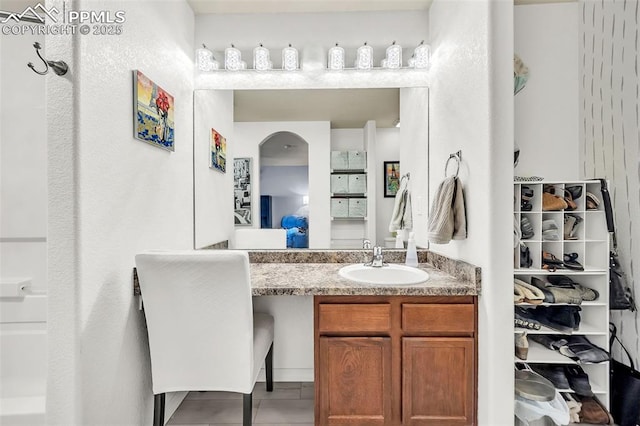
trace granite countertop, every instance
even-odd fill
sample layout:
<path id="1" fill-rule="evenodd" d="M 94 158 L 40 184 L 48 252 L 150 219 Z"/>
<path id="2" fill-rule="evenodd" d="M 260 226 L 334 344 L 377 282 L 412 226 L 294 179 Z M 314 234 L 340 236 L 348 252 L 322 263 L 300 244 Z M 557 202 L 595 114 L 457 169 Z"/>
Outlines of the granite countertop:
<path id="1" fill-rule="evenodd" d="M 345 263 L 252 263 L 250 267 L 252 284 L 252 292 L 254 296 L 273 295 L 419 295 L 454 296 L 477 295 L 479 290 L 473 282 L 461 280 L 441 271 L 426 263 L 419 264 L 420 268 L 429 273 L 429 279 L 425 282 L 420 284 L 399 286 L 395 285 L 373 285 L 357 283 L 346 279 L 339 276 L 338 271 Z"/>
<path id="2" fill-rule="evenodd" d="M 423 283 L 411 285 L 373 285 L 354 282 L 339 276 L 338 271 L 347 264 L 362 263 L 370 259 L 370 251 L 360 250 L 249 250 L 252 291 L 253 296 L 280 295 L 376 295 L 474 296 L 480 294 L 481 284 L 481 271 L 479 267 L 426 250 L 418 250 L 419 267 L 429 273 L 429 279 Z M 405 250 L 386 249 L 383 254 L 386 263 L 404 263 Z M 134 294 L 139 295 L 140 291 L 136 272 L 134 267 Z"/>

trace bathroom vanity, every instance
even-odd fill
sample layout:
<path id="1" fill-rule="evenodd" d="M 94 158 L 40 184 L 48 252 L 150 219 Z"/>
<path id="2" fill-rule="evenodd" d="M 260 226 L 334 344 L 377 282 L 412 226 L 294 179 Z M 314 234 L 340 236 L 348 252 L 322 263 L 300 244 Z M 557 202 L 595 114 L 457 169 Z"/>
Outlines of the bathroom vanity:
<path id="1" fill-rule="evenodd" d="M 371 252 L 360 250 L 249 250 L 253 296 L 313 296 L 313 329 L 315 397 L 315 425 L 473 425 L 477 423 L 477 300 L 480 290 L 480 268 L 424 250 L 418 250 L 419 268 L 429 273 L 428 281 L 412 285 L 398 285 L 393 282 L 381 284 L 362 284 L 342 278 L 338 271 L 347 264 L 361 264 L 371 259 Z M 388 250 L 384 252 L 385 263 L 400 263 L 404 261 L 405 250 Z M 276 328 L 282 312 L 276 310 Z"/>
<path id="2" fill-rule="evenodd" d="M 420 267 L 430 275 L 426 282 L 414 285 L 376 284 L 361 284 L 341 278 L 338 273 L 345 264 L 365 262 L 368 251 L 301 251 L 250 252 L 253 294 L 268 295 L 314 295 L 314 363 L 315 385 L 315 425 L 476 425 L 477 399 L 477 301 L 480 285 L 480 268 L 424 251 L 420 251 Z M 385 261 L 402 262 L 405 251 L 385 251 Z"/>

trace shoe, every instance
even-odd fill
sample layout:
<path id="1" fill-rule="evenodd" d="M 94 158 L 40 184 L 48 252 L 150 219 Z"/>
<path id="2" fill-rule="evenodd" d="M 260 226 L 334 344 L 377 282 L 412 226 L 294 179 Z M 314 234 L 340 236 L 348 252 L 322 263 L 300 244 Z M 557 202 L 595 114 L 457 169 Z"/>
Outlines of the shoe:
<path id="1" fill-rule="evenodd" d="M 569 186 L 565 188 L 571 195 L 573 200 L 577 200 L 578 199 L 582 196 L 582 192 L 583 188 L 582 185 L 572 185 L 574 186 Z"/>
<path id="2" fill-rule="evenodd" d="M 521 242 L 520 245 L 520 268 L 529 268 L 532 266 L 533 262 L 530 252 L 529 247 L 525 244 Z"/>
<path id="3" fill-rule="evenodd" d="M 515 334 L 515 356 L 522 360 L 526 360 L 528 355 L 528 348 L 529 348 L 526 331 L 524 332 L 520 332 Z"/>
<path id="4" fill-rule="evenodd" d="M 537 321 L 543 325 L 563 333 L 570 333 L 579 329 L 581 318 L 580 314 L 581 308 L 578 306 L 563 305 L 559 306 L 555 305 L 553 306 L 541 306 L 532 311 L 532 313 Z"/>
<path id="5" fill-rule="evenodd" d="M 566 344 L 561 346 L 559 349 L 560 353 L 580 363 L 599 363 L 609 361 L 610 357 L 608 352 L 592 343 L 584 336 L 571 335 L 573 336 L 560 336 L 566 340 Z"/>
<path id="6" fill-rule="evenodd" d="M 576 215 L 570 214 L 566 214 L 564 217 L 564 232 L 563 232 L 565 240 L 575 240 L 579 239 L 577 235 L 578 228 L 582 221 L 583 221 L 582 217 Z"/>
<path id="7" fill-rule="evenodd" d="M 529 310 L 518 306 L 516 306 L 514 310 L 514 323 L 515 327 L 522 328 L 537 330 L 541 330 L 541 325 L 538 321 L 534 319 Z"/>
<path id="8" fill-rule="evenodd" d="M 545 269 L 554 272 L 559 268 L 563 268 L 563 262 L 557 258 L 552 253 L 542 250 L 542 269 Z"/>
<path id="9" fill-rule="evenodd" d="M 549 283 L 555 287 L 561 288 L 574 289 L 578 291 L 580 298 L 584 301 L 596 301 L 599 297 L 599 292 L 590 288 L 575 282 L 567 276 L 563 275 L 547 276 Z"/>
<path id="10" fill-rule="evenodd" d="M 556 241 L 560 240 L 558 229 L 557 225 L 553 219 L 547 219 L 542 221 L 542 230 L 543 240 L 552 241 Z"/>
<path id="11" fill-rule="evenodd" d="M 564 199 L 568 206 L 564 209 L 567 210 L 572 211 L 577 209 L 577 205 L 573 199 L 571 192 L 565 189 L 564 191 L 564 195 L 565 195 Z"/>
<path id="12" fill-rule="evenodd" d="M 566 201 L 561 197 L 552 194 L 544 191 L 543 196 L 543 211 L 557 211 L 567 209 L 568 205 Z"/>
<path id="13" fill-rule="evenodd" d="M 579 400 L 582 404 L 580 415 L 580 423 L 597 424 L 602 424 L 604 425 L 613 424 L 613 420 L 610 414 L 596 398 L 592 397 L 583 397 Z"/>
<path id="14" fill-rule="evenodd" d="M 530 221 L 529 221 L 528 217 L 524 216 L 521 217 L 520 226 L 521 232 L 522 234 L 521 239 L 529 239 L 533 237 L 534 235 L 534 231 Z"/>
<path id="15" fill-rule="evenodd" d="M 544 377 L 553 383 L 554 387 L 560 390 L 570 389 L 570 385 L 565 372 L 564 366 L 560 365 L 544 364 L 535 364 L 537 365 L 532 365 L 532 369 L 536 372 Z"/>
<path id="16" fill-rule="evenodd" d="M 563 266 L 567 268 L 567 269 L 578 270 L 582 271 L 584 268 L 577 260 L 578 257 L 578 253 L 572 252 L 574 253 L 565 253 L 564 255 L 564 259 Z"/>
<path id="17" fill-rule="evenodd" d="M 576 423 L 580 423 L 580 419 L 579 414 L 581 410 L 582 404 L 578 401 L 577 401 L 575 396 L 569 393 L 561 393 L 566 402 L 569 409 L 570 420 L 569 423 L 572 424 Z"/>
<path id="18" fill-rule="evenodd" d="M 584 371 L 579 365 L 567 365 L 563 368 L 565 369 L 565 374 L 569 384 L 569 388 L 573 390 L 577 395 L 584 396 L 593 396 L 592 388 L 591 388 L 588 375 Z"/>
<path id="19" fill-rule="evenodd" d="M 587 192 L 586 199 L 586 209 L 589 210 L 598 210 L 599 204 L 600 206 L 600 201 L 593 193 L 589 192 Z"/>
<path id="20" fill-rule="evenodd" d="M 542 291 L 544 295 L 544 299 L 543 303 L 556 303 L 555 298 L 553 294 L 547 289 L 545 283 L 540 279 L 536 277 L 531 277 L 531 285 L 532 285 L 536 287 Z"/>
<path id="21" fill-rule="evenodd" d="M 516 278 L 514 281 L 514 294 L 522 294 L 524 298 L 525 303 L 535 304 L 539 304 L 543 302 L 544 298 L 544 293 L 538 288 L 532 285 L 521 280 Z"/>

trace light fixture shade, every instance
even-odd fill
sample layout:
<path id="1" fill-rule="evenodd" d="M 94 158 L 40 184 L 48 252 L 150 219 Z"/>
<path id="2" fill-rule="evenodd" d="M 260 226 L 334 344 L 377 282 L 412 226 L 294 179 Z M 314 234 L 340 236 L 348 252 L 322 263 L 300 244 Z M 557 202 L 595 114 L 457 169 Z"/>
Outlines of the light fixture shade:
<path id="1" fill-rule="evenodd" d="M 270 54 L 268 49 L 264 47 L 261 43 L 258 47 L 254 48 L 253 53 L 253 61 L 254 69 L 261 71 L 268 70 L 272 68 L 272 63 L 270 60 Z"/>
<path id="2" fill-rule="evenodd" d="M 386 61 L 382 66 L 386 68 L 397 69 L 402 67 L 402 47 L 394 42 L 393 44 L 386 49 Z"/>
<path id="3" fill-rule="evenodd" d="M 196 49 L 196 62 L 198 70 L 202 72 L 208 72 L 213 71 L 219 69 L 219 63 L 215 59 L 212 51 L 211 51 L 203 45 L 203 48 Z"/>
<path id="4" fill-rule="evenodd" d="M 366 70 L 372 69 L 373 65 L 373 48 L 365 42 L 363 46 L 359 47 L 356 54 L 355 69 Z"/>
<path id="5" fill-rule="evenodd" d="M 240 50 L 236 49 L 232 43 L 231 47 L 225 49 L 225 69 L 227 70 L 234 71 L 238 70 L 243 69 L 242 64 L 243 62 L 241 58 L 241 54 Z M 245 66 L 246 69 L 246 63 Z"/>
<path id="6" fill-rule="evenodd" d="M 336 43 L 334 47 L 330 48 L 328 54 L 328 62 L 327 67 L 331 70 L 343 70 L 345 63 L 345 50 Z"/>
<path id="7" fill-rule="evenodd" d="M 422 42 L 414 51 L 414 67 L 417 69 L 425 69 L 429 67 L 430 63 L 430 46 L 425 44 Z"/>
<path id="8" fill-rule="evenodd" d="M 293 71 L 298 69 L 299 65 L 298 54 L 298 50 L 290 45 L 282 50 L 282 69 L 284 70 Z"/>

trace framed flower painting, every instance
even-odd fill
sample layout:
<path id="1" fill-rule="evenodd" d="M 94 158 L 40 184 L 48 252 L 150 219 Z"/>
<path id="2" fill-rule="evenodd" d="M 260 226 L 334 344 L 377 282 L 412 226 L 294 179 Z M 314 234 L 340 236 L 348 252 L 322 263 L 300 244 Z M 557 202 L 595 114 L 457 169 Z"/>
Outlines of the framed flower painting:
<path id="1" fill-rule="evenodd" d="M 175 110 L 174 97 L 165 90 L 159 86 L 139 70 L 134 70 L 134 137 L 145 142 L 170 151 L 175 151 L 174 140 L 175 123 L 174 118 Z"/>
<path id="2" fill-rule="evenodd" d="M 218 170 L 226 174 L 226 139 L 219 133 L 215 129 L 211 129 L 210 146 L 210 168 Z"/>

